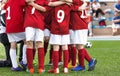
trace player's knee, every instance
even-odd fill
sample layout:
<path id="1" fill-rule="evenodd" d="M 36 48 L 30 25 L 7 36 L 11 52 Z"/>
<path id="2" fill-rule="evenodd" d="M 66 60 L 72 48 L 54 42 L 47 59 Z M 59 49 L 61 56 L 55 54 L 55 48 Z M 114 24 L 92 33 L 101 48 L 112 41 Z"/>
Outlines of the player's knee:
<path id="1" fill-rule="evenodd" d="M 43 42 L 39 41 L 36 42 L 36 47 L 39 48 L 43 48 L 44 47 Z"/>
<path id="2" fill-rule="evenodd" d="M 26 42 L 27 44 L 27 48 L 33 48 L 33 41 L 28 41 Z"/>

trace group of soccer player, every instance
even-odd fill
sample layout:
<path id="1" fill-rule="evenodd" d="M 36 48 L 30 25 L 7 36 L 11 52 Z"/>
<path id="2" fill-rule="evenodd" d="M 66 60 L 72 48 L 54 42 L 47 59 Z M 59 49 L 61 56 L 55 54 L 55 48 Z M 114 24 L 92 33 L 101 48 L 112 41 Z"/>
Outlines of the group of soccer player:
<path id="1" fill-rule="evenodd" d="M 96 63 L 96 59 L 91 58 L 87 51 L 84 47 L 87 41 L 88 28 L 86 12 L 85 10 L 88 8 L 86 2 L 82 0 L 58 0 L 60 1 L 52 0 L 54 1 L 40 0 L 3 0 L 2 3 L 1 8 L 4 8 L 6 11 L 6 32 L 8 36 L 9 41 L 11 45 L 10 51 L 10 55 L 12 63 L 12 70 L 15 71 L 20 71 L 26 68 L 26 66 L 28 70 L 32 75 L 35 71 L 33 63 L 33 62 L 35 54 L 35 50 L 38 50 L 38 71 L 41 75 L 45 70 L 44 65 L 45 54 L 47 49 L 48 44 L 50 44 L 52 49 L 52 57 L 53 68 L 50 70 L 48 70 L 49 73 L 53 73 L 58 74 L 59 72 L 59 68 L 58 63 L 61 56 L 61 54 L 59 58 L 59 52 L 60 48 L 62 49 L 63 53 L 63 71 L 64 73 L 68 73 L 68 64 L 71 60 L 73 68 L 70 70 L 75 71 L 80 71 L 85 70 L 84 58 L 88 61 L 88 71 L 94 70 Z M 22 61 L 20 63 L 23 67 L 24 68 L 19 67 L 16 58 L 17 58 L 16 53 L 16 43 L 21 40 L 24 40 L 23 55 Z M 77 66 L 76 60 L 77 50 L 78 52 L 78 60 L 79 64 Z"/>

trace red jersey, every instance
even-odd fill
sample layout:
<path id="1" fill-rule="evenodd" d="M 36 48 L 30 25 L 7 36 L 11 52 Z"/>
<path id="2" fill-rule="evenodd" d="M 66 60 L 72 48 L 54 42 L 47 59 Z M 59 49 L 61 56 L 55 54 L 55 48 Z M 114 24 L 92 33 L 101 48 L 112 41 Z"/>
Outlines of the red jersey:
<path id="1" fill-rule="evenodd" d="M 4 8 L 6 11 L 6 33 L 13 33 L 24 32 L 23 21 L 24 23 L 24 13 L 23 9 L 25 4 L 25 1 L 23 0 L 8 0 L 8 1 L 4 7 Z"/>
<path id="2" fill-rule="evenodd" d="M 52 8 L 49 8 L 51 9 L 44 13 L 45 20 L 44 18 L 45 25 L 45 29 L 49 29 L 49 31 L 51 27 L 52 17 L 53 12 Z"/>
<path id="3" fill-rule="evenodd" d="M 51 32 L 52 34 L 56 34 L 60 35 L 69 34 L 69 29 L 70 15 L 70 11 L 73 10 L 78 10 L 77 6 L 76 8 L 74 7 L 72 7 L 66 4 L 65 4 L 55 7 L 54 12 L 52 19 L 51 28 Z"/>
<path id="4" fill-rule="evenodd" d="M 42 30 L 44 30 L 44 17 L 43 12 L 40 11 L 31 6 L 27 5 L 25 9 L 26 13 L 25 11 L 25 18 L 24 27 L 29 27 L 38 28 Z M 46 4 L 45 0 L 36 0 L 36 3 L 42 6 L 45 6 Z M 47 9 L 47 8 L 46 7 L 46 9 Z"/>
<path id="5" fill-rule="evenodd" d="M 71 15 L 70 21 L 70 25 L 71 23 L 70 28 L 73 30 L 77 30 L 84 29 L 88 29 L 88 25 L 86 20 L 88 19 L 86 18 L 81 18 L 83 12 L 83 15 L 85 15 L 85 12 L 77 11 L 72 11 L 70 17 Z M 73 0 L 73 5 L 75 6 L 79 6 L 83 4 L 83 2 L 79 0 Z"/>

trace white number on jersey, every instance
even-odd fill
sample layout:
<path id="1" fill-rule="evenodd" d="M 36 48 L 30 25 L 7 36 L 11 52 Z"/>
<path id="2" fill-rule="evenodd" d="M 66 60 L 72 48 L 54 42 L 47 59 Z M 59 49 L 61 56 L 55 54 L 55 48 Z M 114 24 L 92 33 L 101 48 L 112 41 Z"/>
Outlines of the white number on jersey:
<path id="1" fill-rule="evenodd" d="M 11 19 L 10 14 L 10 5 L 7 9 L 8 13 L 7 19 L 10 20 Z"/>
<path id="2" fill-rule="evenodd" d="M 82 13 L 80 17 L 83 18 L 87 18 L 87 11 L 86 10 L 82 10 Z"/>
<path id="3" fill-rule="evenodd" d="M 64 20 L 65 14 L 63 10 L 58 10 L 57 15 L 57 19 L 58 17 L 57 21 L 60 23 Z"/>
<path id="4" fill-rule="evenodd" d="M 31 14 L 34 14 L 35 10 L 34 6 L 31 11 Z"/>

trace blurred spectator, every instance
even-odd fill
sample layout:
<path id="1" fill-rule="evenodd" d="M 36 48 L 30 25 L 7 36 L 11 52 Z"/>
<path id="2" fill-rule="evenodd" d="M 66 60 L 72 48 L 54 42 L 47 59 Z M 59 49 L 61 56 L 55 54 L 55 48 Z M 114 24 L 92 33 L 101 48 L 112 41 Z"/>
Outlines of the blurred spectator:
<path id="1" fill-rule="evenodd" d="M 112 26 L 113 30 L 113 35 L 116 35 L 117 33 L 118 28 L 120 28 L 120 12 L 116 11 L 114 13 L 114 17 L 112 21 L 113 22 Z"/>
<path id="2" fill-rule="evenodd" d="M 95 0 L 93 0 L 92 6 L 93 16 L 97 18 L 98 18 L 100 12 L 102 15 L 104 15 L 104 12 L 102 11 L 100 3 L 99 3 Z"/>
<path id="3" fill-rule="evenodd" d="M 120 12 L 120 0 L 117 0 L 117 2 L 114 6 L 114 10 Z"/>

